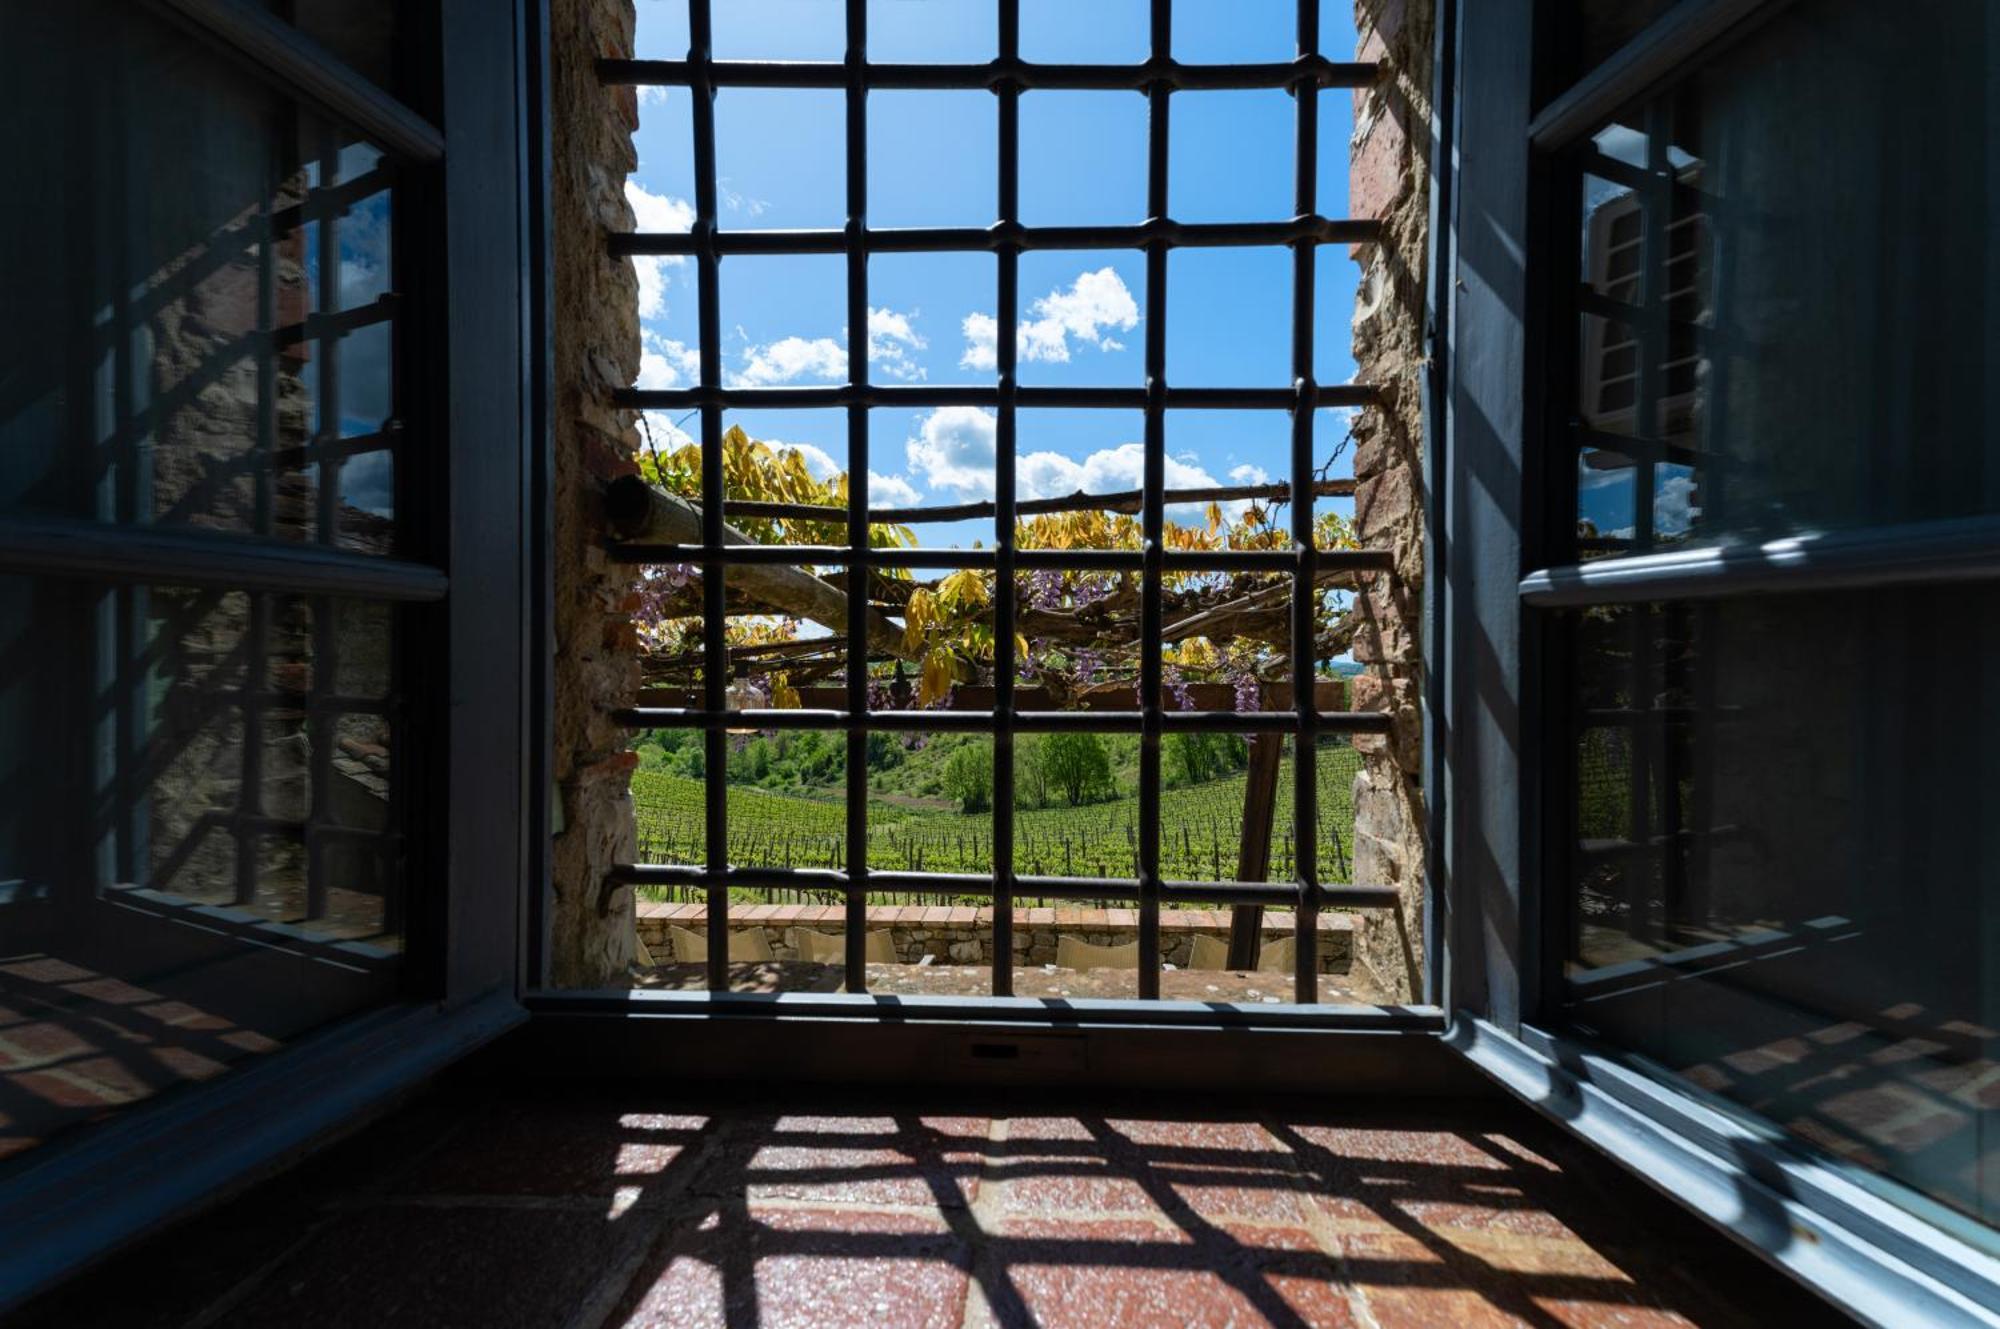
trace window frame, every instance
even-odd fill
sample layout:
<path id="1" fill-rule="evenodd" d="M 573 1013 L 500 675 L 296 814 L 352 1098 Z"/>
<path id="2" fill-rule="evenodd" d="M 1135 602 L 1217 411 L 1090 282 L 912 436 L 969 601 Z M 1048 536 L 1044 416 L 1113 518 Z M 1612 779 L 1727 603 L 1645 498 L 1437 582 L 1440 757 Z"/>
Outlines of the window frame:
<path id="1" fill-rule="evenodd" d="M 1109 1024 L 1161 1019 L 1221 1028 L 1244 1023 L 1239 1010 L 1209 1002 L 1159 1017 L 1159 908 L 1177 899 L 1294 908 L 1293 1001 L 1313 1010 L 1258 1018 L 1271 1024 L 1358 1028 L 1379 1023 L 1375 1009 L 1318 1005 L 1318 918 L 1321 908 L 1398 906 L 1396 887 L 1320 883 L 1313 851 L 1318 805 L 1312 750 L 1319 732 L 1383 733 L 1388 714 L 1319 711 L 1297 680 L 1314 678 L 1312 627 L 1317 570 L 1390 573 L 1388 551 L 1320 551 L 1314 542 L 1312 503 L 1292 503 L 1292 549 L 1198 553 L 1163 550 L 1164 422 L 1167 409 L 1271 409 L 1290 414 L 1292 491 L 1312 492 L 1314 411 L 1326 406 L 1379 404 L 1372 387 L 1318 384 L 1313 373 L 1314 260 L 1320 246 L 1373 242 L 1380 223 L 1317 214 L 1318 92 L 1371 85 L 1374 64 L 1329 62 L 1319 51 L 1319 0 L 1296 2 L 1297 56 L 1290 62 L 1187 64 L 1172 57 L 1172 0 L 1151 0 L 1149 58 L 1133 64 L 1050 64 L 1020 58 L 1020 0 L 998 0 L 998 56 L 985 64 L 873 63 L 867 57 L 867 0 L 845 0 L 846 54 L 841 62 L 722 60 L 711 57 L 710 0 L 692 0 L 689 55 L 683 60 L 599 59 L 599 80 L 613 86 L 677 86 L 691 89 L 696 216 L 689 233 L 615 233 L 606 238 L 612 256 L 692 256 L 698 271 L 700 383 L 692 388 L 620 391 L 614 404 L 633 410 L 699 410 L 703 456 L 700 544 L 611 543 L 610 557 L 629 564 L 692 563 L 703 567 L 705 692 L 701 709 L 631 707 L 614 714 L 626 728 L 694 728 L 703 731 L 709 772 L 724 769 L 727 729 L 746 725 L 843 731 L 847 736 L 847 843 L 867 843 L 866 745 L 868 732 L 993 731 L 995 807 L 1012 807 L 1015 734 L 1082 729 L 1140 734 L 1138 871 L 1133 879 L 1038 877 L 1014 872 L 1011 820 L 996 817 L 992 874 L 833 870 L 727 867 L 727 784 L 711 779 L 706 790 L 704 865 L 618 865 L 600 885 L 603 900 L 638 884 L 695 884 L 708 890 L 708 992 L 585 996 L 544 990 L 532 998 L 539 1010 L 692 1008 L 892 1017 L 914 1005 L 945 1019 L 981 1014 L 1017 1022 L 1071 1022 L 1081 1010 Z M 1010 592 L 1018 569 L 1123 569 L 1141 574 L 1140 705 L 1135 711 L 1029 712 L 1014 709 L 1014 597 L 995 593 L 994 709 L 984 712 L 870 710 L 866 671 L 849 669 L 844 711 L 727 709 L 724 570 L 754 562 L 995 570 L 997 587 Z M 750 388 L 723 385 L 718 271 L 722 257 L 737 254 L 837 254 L 845 257 L 847 326 L 865 327 L 871 253 L 992 253 L 997 257 L 997 376 L 990 387 L 872 384 L 865 355 L 849 356 L 849 382 L 829 388 Z M 1165 882 L 1160 871 L 1160 738 L 1170 729 L 1290 733 L 1294 737 L 1295 882 Z M 1176 713 L 1164 707 L 1160 634 L 1163 572 L 1258 568 L 1292 575 L 1291 709 L 1248 713 Z M 788 232 L 720 229 L 713 96 L 720 87 L 820 87 L 845 93 L 846 225 Z M 1142 550 L 1017 551 L 1014 423 L 1018 407 L 1140 409 L 1145 419 Z M 996 491 L 991 549 L 875 549 L 868 547 L 868 412 L 875 407 L 973 405 L 996 410 Z M 867 218 L 867 92 L 906 88 L 984 90 L 997 96 L 997 220 L 989 227 L 870 228 Z M 1020 254 L 1037 249 L 1135 249 L 1147 256 L 1145 385 L 1132 388 L 1021 387 L 1016 380 Z M 1167 254 L 1180 246 L 1283 246 L 1293 253 L 1291 383 L 1279 387 L 1173 388 L 1166 379 Z M 1131 225 L 1024 226 L 1019 217 L 1019 95 L 1043 88 L 1141 90 L 1148 98 L 1148 221 Z M 723 540 L 723 409 L 834 407 L 848 412 L 848 543 L 823 547 L 729 545 Z M 1280 88 L 1294 91 L 1294 213 L 1288 221 L 1190 224 L 1172 220 L 1168 208 L 1169 100 L 1175 91 L 1215 88 Z M 870 891 L 991 892 L 994 916 L 992 1003 L 866 996 L 866 904 Z M 1054 898 L 1120 898 L 1138 904 L 1138 1001 L 1039 1002 L 1013 998 L 1013 901 L 1017 893 Z M 730 888 L 837 888 L 845 894 L 845 995 L 752 997 L 727 992 Z M 848 658 L 867 657 L 865 582 L 849 587 Z M 1395 1023 L 1441 1029 L 1435 1005 L 1397 1008 Z"/>
<path id="2" fill-rule="evenodd" d="M 355 129 L 404 164 L 397 181 L 401 337 L 425 350 L 402 361 L 422 391 L 406 394 L 408 439 L 398 451 L 399 491 L 418 500 L 398 510 L 400 557 L 384 558 L 257 537 L 43 519 L 0 521 L 0 571 L 67 579 L 357 597 L 409 606 L 402 625 L 406 704 L 426 713 L 408 760 L 408 928 L 401 999 L 342 1019 L 248 1065 L 42 1145 L 0 1169 L 0 1228 L 19 1236 L 0 1250 L 0 1309 L 13 1305 L 233 1184 L 286 1161 L 526 1018 L 519 997 L 526 884 L 546 874 L 546 708 L 536 702 L 547 681 L 537 650 L 548 607 L 534 580 L 546 564 L 547 385 L 546 144 L 528 132 L 540 115 L 547 23 L 541 0 L 444 0 L 412 12 L 416 74 L 407 102 L 391 95 L 251 0 L 161 0 L 158 9 L 231 57 L 236 69 Z M 496 391 L 493 365 L 521 365 L 520 375 Z M 492 835 L 494 824 L 518 826 L 515 836 Z"/>
<path id="3" fill-rule="evenodd" d="M 1458 103 L 1447 225 L 1434 231 L 1448 278 L 1434 284 L 1446 383 L 1438 393 L 1445 511 L 1440 540 L 1480 555 L 1452 563 L 1436 586 L 1443 638 L 1440 706 L 1452 720 L 1439 751 L 1449 926 L 1446 995 L 1453 1021 L 1445 1040 L 1496 1082 L 1867 1323 L 2000 1324 L 2000 1261 L 1883 1196 L 1895 1184 L 1861 1176 L 1643 1069 L 1641 1059 L 1567 1033 L 1559 1017 L 1566 853 L 1559 814 L 1566 778 L 1550 764 L 1562 747 L 1569 671 L 1559 609 L 1588 605 L 1952 582 L 2000 577 L 2000 522 L 1990 518 L 1919 522 L 1720 549 L 1645 552 L 1574 563 L 1575 469 L 1565 386 L 1574 325 L 1575 207 L 1556 174 L 1554 154 L 1615 112 L 1702 62 L 1785 7 L 1791 0 L 1682 0 L 1571 88 L 1553 87 L 1564 34 L 1556 0 L 1442 0 L 1439 33 L 1451 29 Z"/>

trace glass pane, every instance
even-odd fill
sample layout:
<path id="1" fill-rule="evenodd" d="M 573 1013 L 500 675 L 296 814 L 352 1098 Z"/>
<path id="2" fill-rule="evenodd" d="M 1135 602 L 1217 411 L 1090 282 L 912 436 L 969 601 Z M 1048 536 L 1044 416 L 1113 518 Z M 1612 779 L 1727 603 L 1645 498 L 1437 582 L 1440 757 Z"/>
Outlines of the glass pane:
<path id="1" fill-rule="evenodd" d="M 410 7 L 393 0 L 264 0 L 273 13 L 295 24 L 300 30 L 352 68 L 386 89 L 395 90 L 399 41 L 404 34 L 403 11 Z"/>
<path id="2" fill-rule="evenodd" d="M 0 577 L 0 977 L 0 1027 L 11 1044 L 64 1048 L 48 1056 L 0 1061 L 0 1155 L 26 1149 L 109 1108 L 208 1077 L 343 1014 L 389 999 L 398 987 L 403 912 L 396 705 L 386 694 L 396 617 L 384 606 L 179 588 L 111 587 Z"/>
<path id="3" fill-rule="evenodd" d="M 1654 100 L 1622 111 L 1570 159 L 1578 197 L 1581 268 L 1575 406 L 1583 447 L 1604 447 L 1606 433 L 1631 439 L 1631 542 L 1703 544 L 2000 512 L 2000 467 L 1987 363 L 2000 296 L 1982 259 L 1994 226 L 1989 123 L 1962 110 L 1987 104 L 1994 71 L 1985 5 L 1948 2 L 1921 33 L 1879 5 L 1843 0 L 1792 10 Z M 1603 532 L 1603 469 L 1579 472 L 1579 518 Z M 1893 70 L 1886 99 L 1853 96 L 1852 69 Z M 1924 218 L 1921 240 L 1910 229 L 1910 211 L 1883 206 L 1883 199 L 1914 199 Z"/>
<path id="4" fill-rule="evenodd" d="M 1559 8 L 1568 11 L 1566 16 L 1548 25 L 1560 45 L 1566 48 L 1557 56 L 1573 81 L 1589 73 L 1672 7 L 1676 0 L 1568 0 Z"/>
<path id="5" fill-rule="evenodd" d="M 1861 601 L 1844 594 L 1597 610 L 1574 617 L 1575 681 L 1569 760 L 1570 915 L 1564 958 L 1566 1013 L 1577 1026 L 1634 1050 L 1820 1147 L 1990 1223 L 2000 1214 L 2000 1106 L 1992 1091 L 2000 1052 L 2000 855 L 1994 852 L 1991 810 L 2000 799 L 2000 711 L 1992 701 L 2000 640 L 2000 590 L 1911 590 Z"/>
<path id="6" fill-rule="evenodd" d="M 393 173 L 378 151 L 309 116 L 179 27 L 125 5 L 81 0 L 8 6 L 0 25 L 0 80 L 18 111 L 9 143 L 16 179 L 46 182 L 53 195 L 0 217 L 0 250 L 10 255 L 1 292 L 0 513 L 225 530 L 389 553 L 393 545 L 394 485 L 388 450 L 397 430 Z M 90 50 L 74 67 L 46 59 L 46 51 Z"/>

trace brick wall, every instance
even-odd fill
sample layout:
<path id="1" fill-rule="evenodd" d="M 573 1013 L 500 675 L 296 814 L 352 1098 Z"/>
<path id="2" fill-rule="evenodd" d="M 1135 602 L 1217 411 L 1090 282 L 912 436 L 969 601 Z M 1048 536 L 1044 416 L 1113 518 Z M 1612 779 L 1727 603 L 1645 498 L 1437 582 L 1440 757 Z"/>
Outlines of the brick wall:
<path id="1" fill-rule="evenodd" d="M 869 930 L 889 930 L 901 963 L 916 964 L 928 955 L 941 964 L 986 964 L 991 963 L 994 909 L 987 907 L 872 906 L 866 911 Z M 1122 945 L 1138 939 L 1137 910 L 1029 907 L 1016 909 L 1013 947 L 1018 965 L 1054 963 L 1060 937 L 1071 936 L 1093 945 Z M 789 934 L 796 927 L 831 935 L 844 932 L 845 909 L 837 906 L 769 905 L 731 907 L 730 932 L 762 930 L 781 961 L 798 955 Z M 1189 966 L 1195 936 L 1205 935 L 1226 943 L 1231 930 L 1228 911 L 1162 910 L 1160 917 L 1162 960 L 1182 968 Z M 677 956 L 672 953 L 669 928 L 706 929 L 707 907 L 697 904 L 641 903 L 637 910 L 637 929 L 656 961 L 703 961 L 705 956 Z M 1348 915 L 1328 913 L 1318 919 L 1320 972 L 1345 975 L 1350 969 L 1354 923 Z M 1294 935 L 1294 917 L 1288 912 L 1266 911 L 1261 936 L 1265 944 Z"/>
<path id="2" fill-rule="evenodd" d="M 1356 825 L 1355 880 L 1399 886 L 1404 902 L 1397 914 L 1369 910 L 1356 948 L 1360 963 L 1388 992 L 1419 998 L 1424 875 L 1420 634 L 1423 552 L 1421 392 L 1425 362 L 1423 343 L 1432 23 L 1430 0 L 1357 0 L 1358 57 L 1385 66 L 1378 85 L 1354 92 L 1355 128 L 1350 150 L 1350 212 L 1385 221 L 1383 242 L 1353 250 L 1362 270 L 1353 326 L 1353 348 L 1360 380 L 1378 386 L 1384 405 L 1362 413 L 1355 426 L 1356 528 L 1363 544 L 1395 552 L 1395 572 L 1359 597 L 1363 623 L 1353 653 L 1368 668 L 1353 681 L 1356 708 L 1387 710 L 1396 717 L 1392 733 L 1355 739 L 1365 761 L 1353 788 Z"/>

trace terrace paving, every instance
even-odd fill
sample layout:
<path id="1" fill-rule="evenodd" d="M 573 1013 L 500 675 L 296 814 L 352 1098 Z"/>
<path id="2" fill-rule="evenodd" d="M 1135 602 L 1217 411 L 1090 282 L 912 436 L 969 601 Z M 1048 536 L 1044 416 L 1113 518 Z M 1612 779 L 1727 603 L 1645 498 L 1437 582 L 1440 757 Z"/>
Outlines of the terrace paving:
<path id="1" fill-rule="evenodd" d="M 1267 971 L 1168 970 L 1161 973 L 1161 997 L 1168 1000 L 1273 1004 L 1292 1001 L 1292 979 L 1289 973 Z M 966 964 L 871 964 L 867 966 L 869 992 L 898 995 L 991 996 L 991 966 Z M 1137 971 L 1104 968 L 1080 970 L 1025 964 L 1015 968 L 1014 991 L 1019 997 L 1136 999 Z M 730 964 L 730 990 L 742 992 L 843 992 L 845 971 L 838 965 L 788 961 L 734 962 Z M 706 965 L 677 962 L 641 969 L 634 985 L 648 989 L 695 991 L 707 988 Z M 1363 973 L 1320 976 L 1320 1000 L 1327 1003 L 1377 1005 L 1389 1000 Z"/>
<path id="2" fill-rule="evenodd" d="M 21 1329 L 55 1326 L 545 1326 L 1010 1326 L 1231 1325 L 1580 1329 L 1843 1324 L 1841 1316 L 1508 1100 L 1199 1101 L 904 1090 L 892 1098 L 818 1090 L 808 1095 L 586 1086 L 562 1092 L 478 1083 L 433 1093 L 291 1172 L 118 1258 L 21 1314 Z"/>

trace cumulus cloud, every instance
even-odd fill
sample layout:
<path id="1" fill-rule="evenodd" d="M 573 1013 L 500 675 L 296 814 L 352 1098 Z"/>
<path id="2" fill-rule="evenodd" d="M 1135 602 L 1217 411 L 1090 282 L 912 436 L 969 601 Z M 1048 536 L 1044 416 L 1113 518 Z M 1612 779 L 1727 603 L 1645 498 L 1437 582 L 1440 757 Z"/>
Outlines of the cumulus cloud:
<path id="1" fill-rule="evenodd" d="M 808 379 L 830 382 L 845 380 L 849 373 L 844 329 L 842 340 L 789 336 L 764 345 L 752 345 L 743 350 L 744 366 L 733 375 L 734 384 L 746 386 L 766 386 Z M 887 376 L 903 381 L 922 380 L 926 372 L 915 360 L 912 353 L 927 348 L 927 340 L 915 331 L 913 324 L 918 312 L 904 313 L 884 308 L 869 308 L 867 343 L 870 362 L 879 366 Z"/>
<path id="2" fill-rule="evenodd" d="M 1261 467 L 1250 464 L 1242 464 L 1230 469 L 1229 479 L 1237 485 L 1262 485 L 1270 482 L 1269 474 Z"/>
<path id="3" fill-rule="evenodd" d="M 807 339 L 795 336 L 788 336 L 763 346 L 752 346 L 744 349 L 744 366 L 732 376 L 736 385 L 765 386 L 790 382 L 806 377 L 827 381 L 841 380 L 847 376 L 847 353 L 842 345 L 830 338 Z"/>
<path id="4" fill-rule="evenodd" d="M 961 366 L 978 371 L 992 371 L 997 369 L 997 319 L 990 314 L 975 312 L 966 316 L 962 322 L 962 331 L 967 344 L 959 362 Z"/>
<path id="5" fill-rule="evenodd" d="M 806 443 L 793 443 L 776 440 L 762 440 L 777 452 L 796 452 L 801 456 L 808 472 L 814 479 L 823 483 L 842 473 L 844 468 L 835 458 L 818 446 Z"/>
<path id="6" fill-rule="evenodd" d="M 906 445 L 910 472 L 935 489 L 949 489 L 969 498 L 993 496 L 996 420 L 992 413 L 975 407 L 942 407 L 925 416 Z M 1077 493 L 1109 493 L 1142 488 L 1144 473 L 1144 446 L 1137 441 L 1092 452 L 1081 459 L 1050 450 L 1022 454 L 1017 461 L 1017 486 L 1023 499 L 1062 497 Z M 1188 456 L 1165 458 L 1165 481 L 1168 489 L 1219 487 L 1220 481 Z M 1166 514 L 1177 523 L 1194 525 L 1206 522 L 1206 504 L 1170 504 Z M 1238 467 L 1231 477 L 1239 483 L 1263 483 L 1264 473 L 1257 467 Z M 1234 521 L 1249 504 L 1241 501 L 1222 504 L 1225 515 Z"/>
<path id="7" fill-rule="evenodd" d="M 653 193 L 630 178 L 625 182 L 625 197 L 634 214 L 637 231 L 683 233 L 691 231 L 695 216 L 694 208 L 687 201 Z M 685 263 L 685 256 L 641 256 L 634 259 L 639 288 L 639 312 L 642 320 L 657 317 L 665 312 L 666 267 Z"/>
<path id="8" fill-rule="evenodd" d="M 1105 493 L 1140 489 L 1144 479 L 1144 448 L 1138 441 L 1096 451 L 1079 460 L 1049 450 L 1022 455 L 1017 464 L 1018 484 L 1023 498 L 1063 497 L 1076 492 Z M 1210 472 L 1186 458 L 1168 455 L 1164 460 L 1164 482 L 1168 490 L 1218 487 L 1220 483 Z M 1169 519 L 1184 525 L 1205 524 L 1207 504 L 1170 504 L 1165 511 Z M 1240 501 L 1221 504 L 1225 515 L 1233 520 L 1248 504 Z"/>
<path id="9" fill-rule="evenodd" d="M 1113 331 L 1126 332 L 1136 327 L 1140 318 L 1136 301 L 1116 271 L 1109 266 L 1081 274 L 1066 288 L 1061 288 L 1035 300 L 1018 330 L 1019 357 L 1027 361 L 1066 362 L 1071 359 L 1071 340 L 1105 351 L 1123 350 L 1124 344 L 1109 334 Z M 966 342 L 960 365 L 976 370 L 989 370 L 997 367 L 997 320 L 991 315 L 975 311 L 963 320 L 962 329 Z"/>
<path id="10" fill-rule="evenodd" d="M 921 420 L 917 434 L 907 439 L 906 448 L 911 472 L 925 479 L 931 487 L 951 489 L 970 495 L 991 496 L 994 491 L 996 416 L 981 407 L 949 406 L 936 409 Z"/>
<path id="11" fill-rule="evenodd" d="M 888 376 L 903 381 L 920 381 L 926 377 L 926 371 L 914 361 L 911 353 L 927 349 L 928 340 L 914 330 L 913 323 L 919 311 L 913 310 L 906 314 L 884 308 L 879 309 L 871 307 L 868 312 L 868 334 L 867 339 L 869 362 Z"/>
<path id="12" fill-rule="evenodd" d="M 868 475 L 870 507 L 892 506 L 899 507 L 912 507 L 920 505 L 923 500 L 922 494 L 902 476 L 884 475 L 871 470 Z"/>
<path id="13" fill-rule="evenodd" d="M 663 103 L 667 100 L 668 89 L 660 85 L 640 85 L 637 89 L 637 101 L 640 106 Z"/>
<path id="14" fill-rule="evenodd" d="M 635 386 L 642 389 L 668 389 L 698 380 L 700 368 L 697 349 L 648 329 L 642 332 L 642 352 L 640 368 Z"/>

